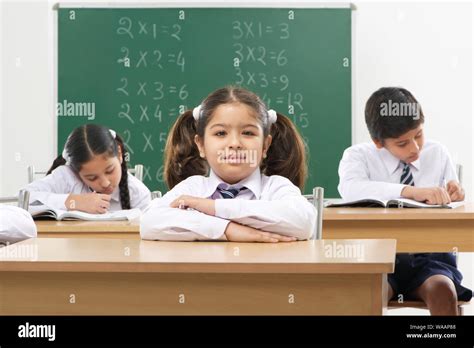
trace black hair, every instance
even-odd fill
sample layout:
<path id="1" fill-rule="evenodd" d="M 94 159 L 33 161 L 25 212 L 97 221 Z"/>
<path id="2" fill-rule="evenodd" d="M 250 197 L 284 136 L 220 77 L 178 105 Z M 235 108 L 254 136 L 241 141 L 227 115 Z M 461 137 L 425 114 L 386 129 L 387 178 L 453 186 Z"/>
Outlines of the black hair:
<path id="1" fill-rule="evenodd" d="M 200 114 L 197 122 L 193 116 L 193 110 L 187 110 L 178 118 L 170 130 L 165 148 L 164 167 L 164 176 L 166 184 L 170 189 L 180 182 L 193 175 L 206 175 L 209 169 L 207 161 L 200 157 L 198 149 L 194 141 L 195 134 L 203 140 L 206 127 L 215 111 L 220 105 L 232 103 L 241 103 L 252 109 L 263 130 L 264 137 L 272 135 L 272 142 L 267 154 L 267 158 L 263 159 L 260 165 L 260 171 L 266 175 L 280 175 L 287 178 L 302 190 L 307 176 L 306 149 L 302 138 L 295 126 L 287 116 L 277 113 L 276 123 L 270 123 L 270 116 L 264 103 L 255 93 L 240 87 L 228 86 L 210 93 L 201 104 Z"/>
<path id="2" fill-rule="evenodd" d="M 406 89 L 399 87 L 383 87 L 374 92 L 367 101 L 365 109 L 365 120 L 370 134 L 373 139 L 381 141 L 383 144 L 384 139 L 391 138 L 396 138 L 424 123 L 424 116 L 420 105 L 413 95 Z"/>
<path id="3" fill-rule="evenodd" d="M 130 209 L 130 197 L 128 183 L 127 156 L 127 152 L 122 139 L 119 135 L 113 136 L 108 128 L 100 125 L 92 124 L 87 124 L 74 129 L 69 136 L 66 142 L 65 147 L 69 160 L 71 168 L 77 172 L 79 172 L 83 164 L 91 160 L 93 156 L 106 154 L 111 157 L 119 155 L 119 146 L 122 153 L 122 162 L 121 167 L 122 175 L 119 183 L 120 201 L 122 209 Z M 55 169 L 61 165 L 65 165 L 66 161 L 61 154 L 54 161 L 51 167 L 45 175 L 49 175 Z"/>

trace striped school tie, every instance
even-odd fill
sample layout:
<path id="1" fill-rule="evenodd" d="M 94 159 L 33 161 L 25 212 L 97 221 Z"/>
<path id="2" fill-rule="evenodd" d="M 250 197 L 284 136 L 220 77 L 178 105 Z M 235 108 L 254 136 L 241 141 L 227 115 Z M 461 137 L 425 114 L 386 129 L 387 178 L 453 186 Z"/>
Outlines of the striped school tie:
<path id="1" fill-rule="evenodd" d="M 410 169 L 409 164 L 402 162 L 404 166 L 403 169 L 402 174 L 400 179 L 400 183 L 406 185 L 410 186 L 414 186 L 414 179 Z"/>
<path id="2" fill-rule="evenodd" d="M 217 187 L 217 191 L 221 194 L 222 198 L 227 199 L 232 199 L 236 197 L 239 193 L 240 192 L 247 189 L 246 187 L 243 187 L 239 189 L 233 188 L 229 188 L 225 189 Z"/>

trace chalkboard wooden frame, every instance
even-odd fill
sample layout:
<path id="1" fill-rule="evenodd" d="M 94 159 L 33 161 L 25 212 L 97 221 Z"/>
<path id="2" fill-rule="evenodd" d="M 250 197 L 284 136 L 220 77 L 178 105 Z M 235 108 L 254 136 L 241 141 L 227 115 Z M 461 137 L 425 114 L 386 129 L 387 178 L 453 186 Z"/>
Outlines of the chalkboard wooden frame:
<path id="1" fill-rule="evenodd" d="M 211 2 L 191 3 L 193 2 L 183 2 L 177 3 L 173 2 L 156 4 L 146 3 L 108 3 L 104 2 L 98 3 L 57 3 L 53 9 L 86 8 L 102 8 L 119 9 L 148 8 L 153 9 L 164 8 L 181 8 L 185 9 L 202 8 L 241 8 L 246 9 L 263 8 L 287 8 L 302 9 L 306 8 L 311 9 L 348 9 L 355 10 L 356 8 L 352 3 L 314 3 L 298 2 L 292 3 L 281 1 L 283 2 L 262 3 L 247 3 L 243 5 L 237 2 L 231 2 L 222 4 Z M 351 19 L 351 57 L 350 61 L 351 71 L 351 125 L 350 123 L 351 136 L 349 146 L 352 142 L 354 131 L 354 126 L 352 121 L 354 113 L 354 77 L 355 73 L 354 64 L 354 50 L 355 39 L 354 41 L 353 19 Z M 55 67 L 54 72 L 54 104 L 56 107 L 58 100 L 58 53 L 59 49 L 58 44 L 58 13 L 54 10 L 54 39 L 55 43 L 54 62 Z M 338 192 L 325 189 L 329 192 L 331 197 L 338 197 Z M 55 116 L 55 131 L 58 136 L 58 119 Z M 58 137 L 55 137 L 55 148 L 59 150 Z M 306 185 L 305 192 L 310 192 L 313 188 Z M 338 173 L 333 173 L 336 177 Z"/>

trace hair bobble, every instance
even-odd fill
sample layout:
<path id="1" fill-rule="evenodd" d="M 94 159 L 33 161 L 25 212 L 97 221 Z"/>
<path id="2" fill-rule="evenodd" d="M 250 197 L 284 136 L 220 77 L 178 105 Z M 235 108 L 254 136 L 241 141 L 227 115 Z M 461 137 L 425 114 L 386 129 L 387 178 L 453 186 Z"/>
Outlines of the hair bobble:
<path id="1" fill-rule="evenodd" d="M 61 156 L 65 159 L 66 163 L 66 165 L 69 165 L 71 161 L 71 158 L 67 150 L 67 145 L 71 136 L 71 134 L 70 133 L 65 143 Z"/>
<path id="2" fill-rule="evenodd" d="M 110 133 L 115 140 L 116 137 L 116 132 L 114 130 L 110 129 L 109 130 Z"/>
<path id="3" fill-rule="evenodd" d="M 267 111 L 268 115 L 268 117 L 270 124 L 272 124 L 276 122 L 277 120 L 277 114 L 275 110 L 271 109 Z"/>
<path id="4" fill-rule="evenodd" d="M 66 161 L 66 165 L 69 165 L 70 163 L 70 157 L 66 149 L 66 147 L 65 147 L 62 152 L 62 156 L 65 160 Z"/>
<path id="5" fill-rule="evenodd" d="M 201 114 L 202 107 L 201 103 L 200 105 L 194 108 L 193 111 L 193 118 L 197 121 L 198 121 Z"/>

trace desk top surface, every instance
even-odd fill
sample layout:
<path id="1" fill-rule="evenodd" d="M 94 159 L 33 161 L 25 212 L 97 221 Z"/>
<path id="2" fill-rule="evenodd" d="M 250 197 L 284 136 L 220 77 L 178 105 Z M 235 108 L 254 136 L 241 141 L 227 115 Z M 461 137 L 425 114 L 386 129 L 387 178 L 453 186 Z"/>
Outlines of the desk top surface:
<path id="1" fill-rule="evenodd" d="M 453 209 L 437 208 L 346 208 L 339 207 L 333 208 L 325 208 L 323 214 L 323 221 L 336 220 L 474 220 L 474 203 L 469 202 L 461 206 Z"/>
<path id="2" fill-rule="evenodd" d="M 42 233 L 46 232 L 51 233 L 76 232 L 87 233 L 108 232 L 121 233 L 139 233 L 139 223 L 135 221 L 134 222 L 126 221 L 81 221 L 77 220 L 73 221 L 40 220 L 39 220 L 35 220 L 38 232 Z"/>
<path id="3" fill-rule="evenodd" d="M 166 242 L 125 239 L 57 238 L 32 238 L 0 249 L 0 271 L 53 272 L 134 272 L 223 273 L 389 273 L 393 271 L 396 248 L 396 241 L 392 239 L 338 240 L 325 240 L 267 244 L 261 243 L 207 242 Z"/>
<path id="4" fill-rule="evenodd" d="M 325 208 L 323 214 L 323 221 L 340 220 L 449 220 L 453 219 L 462 220 L 474 220 L 474 203 L 466 203 L 465 205 L 454 209 L 439 209 L 391 208 Z M 44 220 L 35 221 L 39 233 L 56 233 L 71 232 L 92 233 L 103 232 L 126 233 L 139 233 L 139 223 L 135 222 L 121 221 L 93 222 L 95 221 L 66 221 Z"/>

